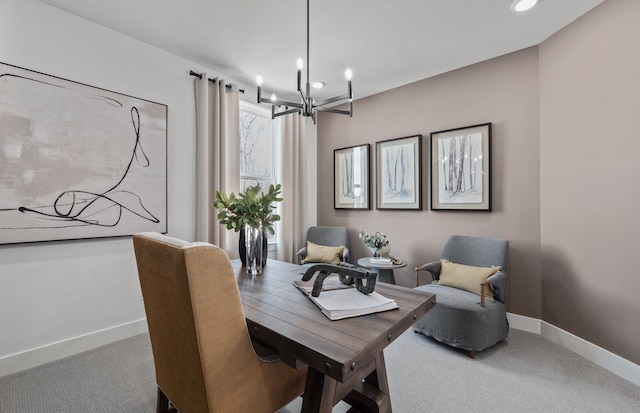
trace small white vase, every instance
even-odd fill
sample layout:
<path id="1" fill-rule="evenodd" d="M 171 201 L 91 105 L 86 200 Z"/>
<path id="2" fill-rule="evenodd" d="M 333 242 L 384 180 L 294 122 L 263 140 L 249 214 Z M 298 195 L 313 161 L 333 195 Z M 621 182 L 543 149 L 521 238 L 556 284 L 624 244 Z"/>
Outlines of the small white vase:
<path id="1" fill-rule="evenodd" d="M 381 257 L 385 257 L 385 258 L 389 256 L 391 250 L 390 245 L 391 244 L 386 244 L 388 245 L 384 246 L 378 250 L 378 252 Z"/>

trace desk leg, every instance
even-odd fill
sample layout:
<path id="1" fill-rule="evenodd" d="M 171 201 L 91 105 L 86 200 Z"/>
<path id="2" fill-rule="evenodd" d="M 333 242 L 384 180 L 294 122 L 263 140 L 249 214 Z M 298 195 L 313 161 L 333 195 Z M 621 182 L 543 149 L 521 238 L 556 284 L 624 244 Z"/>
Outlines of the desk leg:
<path id="1" fill-rule="evenodd" d="M 370 375 L 365 378 L 365 382 L 380 390 L 387 395 L 385 404 L 388 412 L 391 412 L 391 406 L 390 402 L 388 381 L 386 371 L 386 366 L 384 358 L 383 352 L 380 352 L 375 358 L 375 369 Z"/>
<path id="2" fill-rule="evenodd" d="M 363 412 L 390 413 L 392 412 L 390 400 L 388 382 L 386 372 L 386 368 L 383 354 L 381 353 L 373 359 L 374 370 L 368 375 L 367 375 L 363 382 L 358 383 L 355 387 L 343 400 L 353 407 L 347 413 Z"/>
<path id="3" fill-rule="evenodd" d="M 395 280 L 394 273 L 393 269 L 377 269 L 378 275 L 378 280 L 382 282 L 393 284 L 396 284 Z"/>
<path id="4" fill-rule="evenodd" d="M 325 413 L 331 413 L 335 397 L 337 381 L 314 369 L 309 366 L 303 397 L 302 413 L 310 413 L 314 412 Z"/>
<path id="5" fill-rule="evenodd" d="M 392 412 L 389 394 L 389 388 L 383 351 L 369 361 L 365 371 L 371 372 L 362 380 L 362 376 L 354 376 L 342 383 L 310 367 L 308 370 L 303 397 L 301 413 L 331 413 L 334 405 L 342 398 L 353 407 L 348 412 L 369 412 L 388 413 Z"/>

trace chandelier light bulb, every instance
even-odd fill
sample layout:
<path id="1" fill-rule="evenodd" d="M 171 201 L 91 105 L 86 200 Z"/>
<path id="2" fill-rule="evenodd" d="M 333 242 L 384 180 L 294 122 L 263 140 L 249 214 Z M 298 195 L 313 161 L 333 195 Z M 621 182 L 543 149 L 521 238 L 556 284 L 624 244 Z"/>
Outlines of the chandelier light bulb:
<path id="1" fill-rule="evenodd" d="M 259 73 L 256 77 L 256 82 L 258 86 L 261 86 L 263 82 L 263 76 L 260 74 Z"/>
<path id="2" fill-rule="evenodd" d="M 351 69 L 347 68 L 345 72 L 345 76 L 346 80 L 350 81 L 352 78 L 352 73 Z"/>
<path id="3" fill-rule="evenodd" d="M 304 62 L 302 58 L 298 58 L 297 61 L 297 68 L 300 70 L 302 70 L 304 66 Z"/>
<path id="4" fill-rule="evenodd" d="M 275 94 L 274 92 L 271 96 L 271 99 L 274 103 L 277 99 Z"/>

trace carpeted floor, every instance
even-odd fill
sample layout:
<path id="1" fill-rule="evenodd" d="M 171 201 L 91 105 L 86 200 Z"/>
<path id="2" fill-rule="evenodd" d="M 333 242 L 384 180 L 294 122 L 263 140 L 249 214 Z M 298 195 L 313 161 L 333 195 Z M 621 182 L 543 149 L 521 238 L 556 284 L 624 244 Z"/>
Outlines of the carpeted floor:
<path id="1" fill-rule="evenodd" d="M 396 413 L 439 412 L 640 412 L 640 388 L 540 336 L 512 329 L 508 338 L 494 348 L 478 353 L 475 360 L 469 359 L 465 353 L 452 349 L 424 336 L 408 331 L 391 344 L 385 352 L 393 408 Z M 0 413 L 29 413 L 52 412 L 79 413 L 108 412 L 131 413 L 154 412 L 156 391 L 153 364 L 148 335 L 141 335 L 22 372 L 0 378 Z M 301 400 L 297 399 L 278 413 L 300 412 Z M 348 405 L 341 403 L 334 408 L 334 412 L 346 412 Z"/>

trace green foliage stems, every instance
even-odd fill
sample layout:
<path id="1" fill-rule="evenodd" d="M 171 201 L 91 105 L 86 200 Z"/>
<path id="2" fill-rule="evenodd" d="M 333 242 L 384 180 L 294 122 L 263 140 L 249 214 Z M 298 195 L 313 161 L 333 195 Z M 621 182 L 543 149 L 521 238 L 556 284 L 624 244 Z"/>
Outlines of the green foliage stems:
<path id="1" fill-rule="evenodd" d="M 281 184 L 271 185 L 267 193 L 263 193 L 259 184 L 248 187 L 244 192 L 240 192 L 237 196 L 233 193 L 227 195 L 224 191 L 215 191 L 215 200 L 211 206 L 220 210 L 217 216 L 218 221 L 229 230 L 240 231 L 243 225 L 249 225 L 255 227 L 261 222 L 263 227 L 263 231 L 267 231 L 271 234 L 274 234 L 273 224 L 281 219 L 280 215 L 273 213 L 276 207 L 275 203 L 284 200 L 280 197 L 281 191 Z"/>

